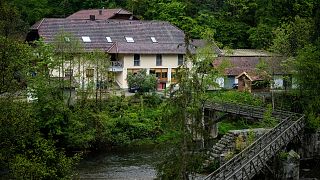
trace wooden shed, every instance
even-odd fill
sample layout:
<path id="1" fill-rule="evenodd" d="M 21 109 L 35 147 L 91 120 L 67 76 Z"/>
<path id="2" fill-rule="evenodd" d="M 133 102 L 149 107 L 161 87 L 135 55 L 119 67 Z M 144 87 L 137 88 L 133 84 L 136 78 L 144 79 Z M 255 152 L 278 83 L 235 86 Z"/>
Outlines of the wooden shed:
<path id="1" fill-rule="evenodd" d="M 270 79 L 266 72 L 262 72 L 261 74 L 257 74 L 256 72 L 243 72 L 237 76 L 236 79 L 238 79 L 238 89 L 239 91 L 258 92 L 266 92 L 270 91 L 270 85 L 269 87 L 270 81 Z"/>

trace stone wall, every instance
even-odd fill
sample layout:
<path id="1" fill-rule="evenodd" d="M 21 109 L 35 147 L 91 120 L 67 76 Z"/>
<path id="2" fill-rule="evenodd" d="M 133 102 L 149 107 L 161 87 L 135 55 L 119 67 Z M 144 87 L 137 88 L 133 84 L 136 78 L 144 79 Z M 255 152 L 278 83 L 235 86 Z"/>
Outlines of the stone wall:
<path id="1" fill-rule="evenodd" d="M 230 131 L 221 138 L 212 148 L 211 154 L 210 155 L 210 159 L 213 160 L 217 160 L 222 164 L 233 157 L 237 152 L 238 151 L 240 151 L 249 145 L 249 135 L 251 131 L 254 135 L 252 142 L 253 141 L 254 141 L 260 137 L 264 134 L 269 131 L 269 129 L 259 128 L 255 129 L 250 129 L 236 130 L 232 130 Z"/>

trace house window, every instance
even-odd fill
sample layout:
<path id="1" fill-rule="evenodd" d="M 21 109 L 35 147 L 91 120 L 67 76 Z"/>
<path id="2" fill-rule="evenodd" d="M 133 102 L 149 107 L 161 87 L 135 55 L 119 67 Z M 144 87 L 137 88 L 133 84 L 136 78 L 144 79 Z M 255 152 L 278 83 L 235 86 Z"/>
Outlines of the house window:
<path id="1" fill-rule="evenodd" d="M 176 70 L 177 69 L 171 69 L 171 80 L 172 82 L 176 82 L 176 77 L 177 79 L 176 75 L 177 77 Z"/>
<path id="2" fill-rule="evenodd" d="M 134 39 L 131 37 L 125 37 L 126 41 L 129 43 L 134 43 Z"/>
<path id="3" fill-rule="evenodd" d="M 127 73 L 130 74 L 128 73 L 136 74 L 142 69 L 127 69 Z"/>
<path id="4" fill-rule="evenodd" d="M 91 42 L 91 40 L 89 36 L 82 36 L 83 43 L 84 42 Z"/>
<path id="5" fill-rule="evenodd" d="M 161 79 L 167 79 L 167 72 L 162 72 L 161 77 Z"/>
<path id="6" fill-rule="evenodd" d="M 94 76 L 94 69 L 93 68 L 90 68 L 86 69 L 86 77 L 89 78 L 95 77 Z"/>
<path id="7" fill-rule="evenodd" d="M 112 41 L 111 37 L 106 37 L 108 43 L 111 43 Z"/>
<path id="8" fill-rule="evenodd" d="M 183 65 L 183 55 L 182 54 L 178 54 L 178 63 L 179 67 L 181 65 Z"/>
<path id="9" fill-rule="evenodd" d="M 163 81 L 165 81 L 165 83 L 168 79 L 168 69 L 164 68 L 163 69 L 161 68 L 157 68 L 155 69 L 150 69 L 150 74 L 155 74 L 155 76 L 156 76 L 158 80 Z"/>
<path id="10" fill-rule="evenodd" d="M 70 42 L 70 38 L 68 37 L 64 37 L 65 42 Z"/>
<path id="11" fill-rule="evenodd" d="M 140 55 L 138 54 L 134 54 L 134 66 L 140 66 Z"/>
<path id="12" fill-rule="evenodd" d="M 158 42 L 155 37 L 151 37 L 151 39 L 153 43 L 157 43 Z"/>
<path id="13" fill-rule="evenodd" d="M 65 77 L 72 77 L 73 75 L 73 69 L 66 69 L 65 72 Z"/>
<path id="14" fill-rule="evenodd" d="M 157 54 L 156 57 L 156 66 L 162 66 L 162 55 L 161 54 Z"/>

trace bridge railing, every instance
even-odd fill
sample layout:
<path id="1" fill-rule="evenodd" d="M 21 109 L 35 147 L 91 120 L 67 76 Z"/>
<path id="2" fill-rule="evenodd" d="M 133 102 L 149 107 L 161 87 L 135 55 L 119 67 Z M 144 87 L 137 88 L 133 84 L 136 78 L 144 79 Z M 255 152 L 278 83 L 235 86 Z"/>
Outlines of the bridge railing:
<path id="1" fill-rule="evenodd" d="M 290 128 L 292 124 L 294 125 L 301 122 L 301 115 L 294 113 L 283 111 L 275 110 L 272 114 L 277 117 L 281 119 L 280 123 L 278 125 L 262 136 L 253 143 L 246 148 L 240 153 L 238 154 L 218 169 L 206 177 L 205 179 L 225 179 L 230 176 L 234 172 L 239 172 L 239 167 L 244 163 L 249 163 L 249 158 L 261 153 L 263 148 L 268 147 L 272 147 L 269 143 L 282 137 L 280 133 L 287 132 L 287 129 L 289 129 L 292 131 Z M 243 106 L 239 108 L 234 105 L 226 104 L 222 105 L 216 104 L 210 104 L 205 107 L 210 108 L 227 112 L 236 113 L 240 114 L 240 113 L 249 109 L 250 111 L 250 116 L 254 115 L 253 111 L 260 116 L 258 117 L 263 117 L 265 110 L 264 108 L 260 108 L 253 106 Z M 293 120 L 298 120 L 297 122 L 293 123 Z M 255 162 L 250 161 L 250 165 Z M 274 149 L 275 152 L 279 149 Z M 243 171 L 247 174 L 249 172 Z M 249 166 L 253 169 L 254 167 Z M 236 112 L 233 111 L 236 110 Z"/>
<path id="2" fill-rule="evenodd" d="M 304 118 L 303 116 L 298 119 L 298 120 L 293 122 L 289 127 L 283 131 L 274 139 L 262 148 L 260 152 L 252 154 L 252 156 L 247 156 L 248 159 L 244 159 L 242 163 L 240 163 L 239 167 L 234 171 L 227 177 L 224 179 L 250 179 L 256 174 L 265 166 L 266 162 L 267 161 L 275 155 L 280 149 L 288 144 L 301 130 L 304 126 Z"/>
<path id="3" fill-rule="evenodd" d="M 253 117 L 257 118 L 262 119 L 266 111 L 266 109 L 262 107 L 260 107 L 249 105 L 233 103 L 221 103 L 207 102 L 204 107 L 208 109 L 212 109 L 225 112 L 236 114 Z M 283 119 L 289 116 L 290 115 L 299 115 L 299 114 L 287 111 L 285 111 L 276 109 L 272 111 L 272 116 L 278 119 Z"/>
<path id="4" fill-rule="evenodd" d="M 290 122 L 288 116 L 288 118 L 281 122 L 275 127 L 268 132 L 263 135 L 246 148 L 241 152 L 225 163 L 212 173 L 205 178 L 206 179 L 226 178 L 230 173 L 236 170 L 236 168 L 241 162 L 246 157 L 256 153 L 260 151 L 265 143 L 268 141 L 272 141 L 271 140 L 270 136 L 276 135 L 277 133 L 283 129 L 284 125 L 286 125 Z"/>

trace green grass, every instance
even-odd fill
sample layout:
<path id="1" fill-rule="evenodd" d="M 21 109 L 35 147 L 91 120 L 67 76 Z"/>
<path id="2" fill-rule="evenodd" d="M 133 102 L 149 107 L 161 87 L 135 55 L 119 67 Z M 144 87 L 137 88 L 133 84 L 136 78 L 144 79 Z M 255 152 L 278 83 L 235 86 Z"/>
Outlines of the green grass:
<path id="1" fill-rule="evenodd" d="M 245 119 L 241 118 L 236 118 L 238 119 L 229 119 L 219 122 L 218 125 L 219 134 L 223 135 L 227 133 L 228 131 L 233 130 L 246 129 L 261 128 L 261 126 L 259 122 L 251 122 Z"/>

